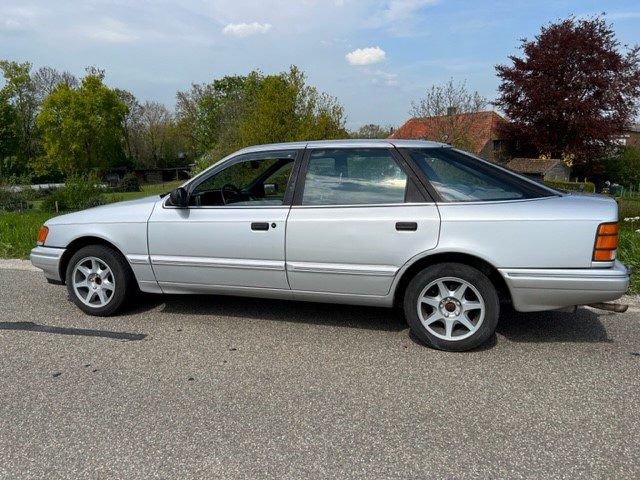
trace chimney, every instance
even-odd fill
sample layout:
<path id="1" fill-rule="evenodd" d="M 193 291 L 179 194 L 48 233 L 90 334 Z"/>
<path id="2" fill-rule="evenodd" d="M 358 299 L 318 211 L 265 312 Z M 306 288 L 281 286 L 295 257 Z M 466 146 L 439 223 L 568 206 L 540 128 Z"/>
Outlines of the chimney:
<path id="1" fill-rule="evenodd" d="M 447 114 L 448 116 L 452 116 L 457 114 L 457 108 L 451 106 L 447 108 Z"/>

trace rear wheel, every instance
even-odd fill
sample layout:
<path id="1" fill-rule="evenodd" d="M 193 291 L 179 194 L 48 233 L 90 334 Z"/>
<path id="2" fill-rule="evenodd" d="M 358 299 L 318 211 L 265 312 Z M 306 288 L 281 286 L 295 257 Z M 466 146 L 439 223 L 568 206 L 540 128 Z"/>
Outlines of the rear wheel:
<path id="1" fill-rule="evenodd" d="M 489 339 L 495 332 L 499 315 L 499 299 L 493 284 L 482 272 L 470 266 L 454 263 L 442 263 L 427 268 L 415 276 L 408 285 L 404 300 L 404 312 L 413 333 L 424 343 L 434 348 L 451 351 L 464 351 L 477 347 Z"/>
<path id="2" fill-rule="evenodd" d="M 135 287 L 135 279 L 125 258 L 117 251 L 109 247 L 101 245 L 91 245 L 82 248 L 72 256 L 68 264 L 66 275 L 66 283 L 69 294 L 73 302 L 85 313 L 98 316 L 108 316 L 120 310 L 125 304 L 131 292 Z"/>

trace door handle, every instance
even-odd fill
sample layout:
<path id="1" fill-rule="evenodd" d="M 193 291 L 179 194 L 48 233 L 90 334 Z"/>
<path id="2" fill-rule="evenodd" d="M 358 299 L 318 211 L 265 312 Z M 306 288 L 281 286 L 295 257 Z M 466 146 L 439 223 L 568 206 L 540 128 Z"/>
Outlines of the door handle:
<path id="1" fill-rule="evenodd" d="M 416 222 L 397 222 L 395 226 L 397 231 L 416 231 L 418 227 Z"/>
<path id="2" fill-rule="evenodd" d="M 255 231 L 267 231 L 269 228 L 269 223 L 267 222 L 252 222 L 251 225 L 251 229 Z"/>

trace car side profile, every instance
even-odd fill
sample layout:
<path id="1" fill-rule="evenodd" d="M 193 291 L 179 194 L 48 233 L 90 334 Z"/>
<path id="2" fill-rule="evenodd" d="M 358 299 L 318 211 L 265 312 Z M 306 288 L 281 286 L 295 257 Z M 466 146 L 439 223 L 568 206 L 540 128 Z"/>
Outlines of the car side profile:
<path id="1" fill-rule="evenodd" d="M 438 349 L 460 351 L 477 347 L 493 335 L 498 321 L 501 303 L 509 302 L 519 312 L 554 310 L 618 299 L 627 291 L 629 270 L 617 260 L 617 203 L 608 197 L 563 193 L 449 146 L 435 142 L 400 140 L 336 140 L 263 145 L 243 149 L 221 160 L 169 194 L 102 206 L 53 218 L 44 224 L 30 258 L 51 282 L 66 284 L 70 297 L 86 314 L 108 316 L 123 308 L 136 290 L 161 294 L 218 294 L 389 307 L 401 306 L 412 331 L 424 343 Z"/>

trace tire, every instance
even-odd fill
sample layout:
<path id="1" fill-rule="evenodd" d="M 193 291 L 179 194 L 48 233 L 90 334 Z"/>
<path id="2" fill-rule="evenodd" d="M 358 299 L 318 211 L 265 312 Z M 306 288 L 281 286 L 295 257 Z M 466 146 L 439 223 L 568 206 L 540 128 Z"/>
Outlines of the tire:
<path id="1" fill-rule="evenodd" d="M 66 285 L 71 300 L 85 313 L 96 316 L 108 316 L 115 313 L 125 306 L 131 294 L 137 287 L 133 273 L 126 260 L 120 253 L 112 248 L 101 245 L 89 245 L 78 250 L 69 261 L 66 272 Z"/>
<path id="2" fill-rule="evenodd" d="M 492 337 L 497 326 L 499 315 L 499 299 L 495 288 L 487 276 L 478 270 L 467 265 L 454 263 L 441 263 L 427 268 L 416 275 L 410 282 L 405 293 L 403 305 L 405 316 L 414 335 L 425 344 L 434 348 L 447 351 L 465 351 L 478 347 Z"/>

